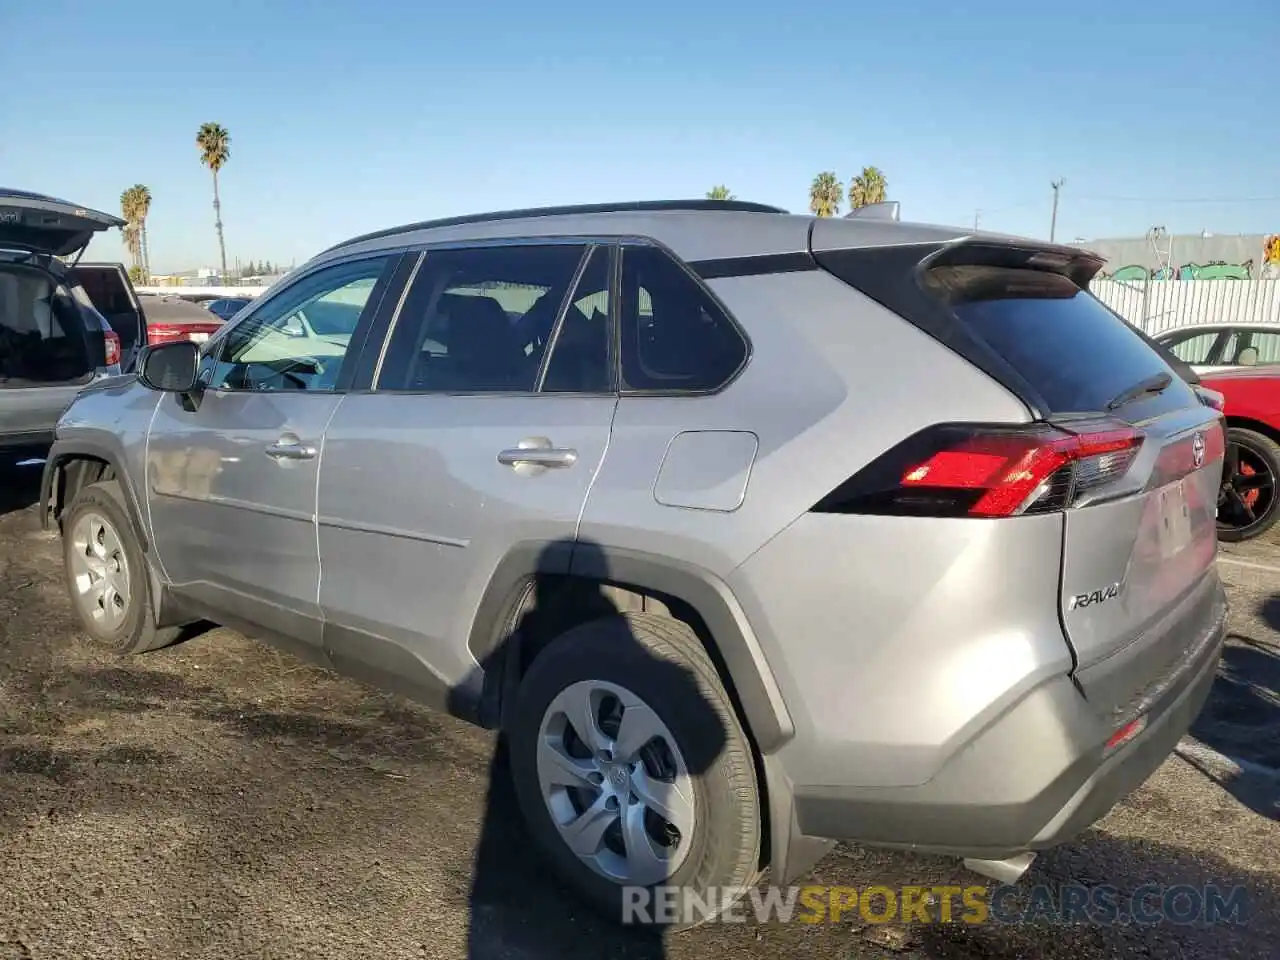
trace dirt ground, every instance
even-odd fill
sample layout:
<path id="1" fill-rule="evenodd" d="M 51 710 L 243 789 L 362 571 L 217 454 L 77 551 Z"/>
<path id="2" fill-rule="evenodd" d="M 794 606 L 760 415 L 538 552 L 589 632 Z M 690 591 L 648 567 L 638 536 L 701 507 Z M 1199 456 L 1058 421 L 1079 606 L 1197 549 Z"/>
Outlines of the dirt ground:
<path id="1" fill-rule="evenodd" d="M 0 484 L 0 958 L 61 958 L 550 958 L 661 957 L 968 958 L 1275 957 L 1280 925 L 1280 540 L 1224 549 L 1222 565 L 1233 599 L 1232 637 L 1214 696 L 1194 732 L 1154 777 L 1079 841 L 1039 858 L 1024 883 L 1111 885 L 1128 892 L 1146 883 L 1247 887 L 1246 925 L 1008 925 L 724 924 L 657 941 L 605 925 L 574 904 L 544 873 L 524 838 L 504 777 L 490 778 L 493 736 L 297 662 L 223 629 L 158 654 L 125 660 L 108 659 L 79 637 L 62 584 L 58 541 L 38 528 L 33 504 L 37 468 Z M 847 885 L 976 882 L 951 862 L 842 847 L 815 869 L 810 882 Z"/>

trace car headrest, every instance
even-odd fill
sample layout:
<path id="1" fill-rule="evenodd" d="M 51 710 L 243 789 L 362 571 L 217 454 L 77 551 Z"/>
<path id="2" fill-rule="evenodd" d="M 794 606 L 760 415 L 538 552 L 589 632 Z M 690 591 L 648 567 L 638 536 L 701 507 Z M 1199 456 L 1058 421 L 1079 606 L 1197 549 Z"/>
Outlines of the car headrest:
<path id="1" fill-rule="evenodd" d="M 1250 346 L 1241 350 L 1237 357 L 1237 364 L 1244 366 L 1253 366 L 1257 364 L 1259 355 L 1257 348 Z"/>
<path id="2" fill-rule="evenodd" d="M 449 319 L 447 338 L 448 356 L 477 377 L 485 378 L 514 371 L 523 363 L 525 357 L 509 317 L 496 300 L 486 296 L 458 296 L 450 299 L 448 310 Z"/>

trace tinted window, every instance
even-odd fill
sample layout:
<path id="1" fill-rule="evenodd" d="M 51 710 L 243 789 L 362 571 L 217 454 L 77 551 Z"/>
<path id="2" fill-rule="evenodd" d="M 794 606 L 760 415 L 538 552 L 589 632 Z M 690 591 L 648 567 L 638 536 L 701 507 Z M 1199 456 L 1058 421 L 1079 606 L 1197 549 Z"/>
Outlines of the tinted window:
<path id="1" fill-rule="evenodd" d="M 598 247 L 593 252 L 565 311 L 554 339 L 543 382 L 543 392 L 607 393 L 613 390 L 610 359 L 611 271 L 611 250 L 605 247 Z"/>
<path id="2" fill-rule="evenodd" d="M 1101 411 L 1119 395 L 1144 380 L 1162 373 L 1176 374 L 1144 340 L 1091 295 L 1060 275 L 1036 270 L 988 266 L 936 266 L 926 273 L 926 287 L 949 303 L 954 313 L 1009 363 L 1038 392 L 1054 413 Z M 1166 391 L 1170 402 L 1186 403 L 1185 386 L 1176 380 Z"/>
<path id="3" fill-rule="evenodd" d="M 210 312 L 223 319 L 229 319 L 251 301 L 247 299 L 234 299 L 228 298 L 215 300 L 208 304 L 207 308 Z"/>
<path id="4" fill-rule="evenodd" d="M 705 392 L 720 388 L 736 374 L 747 358 L 747 344 L 739 330 L 698 282 L 667 255 L 654 247 L 628 247 L 623 252 L 621 296 L 621 356 L 624 388 L 633 391 Z"/>
<path id="5" fill-rule="evenodd" d="M 120 337 L 122 349 L 128 351 L 136 345 L 139 333 L 139 317 L 125 284 L 126 280 L 119 269 L 111 267 L 79 267 L 70 272 L 89 298 L 93 307 L 107 320 L 108 324 Z"/>
<path id="6" fill-rule="evenodd" d="M 81 267 L 72 271 L 74 277 L 81 285 L 98 311 L 108 317 L 113 314 L 128 313 L 135 309 L 122 278 L 117 270 L 111 269 Z"/>
<path id="7" fill-rule="evenodd" d="M 338 328 L 313 322 L 317 316 L 353 316 L 357 321 L 367 306 L 376 306 L 371 296 L 391 257 L 378 257 L 333 266 L 305 276 L 261 304 L 254 312 L 240 319 L 213 348 L 201 376 L 213 389 L 281 391 L 322 391 L 334 389 L 347 352 L 355 320 Z"/>
<path id="8" fill-rule="evenodd" d="M 544 353 L 586 248 L 576 244 L 539 244 L 428 251 L 397 321 L 386 351 L 378 389 L 445 393 L 528 392 L 535 388 Z"/>
<path id="9" fill-rule="evenodd" d="M 1221 334 L 1218 330 L 1201 333 L 1181 334 L 1164 342 L 1176 357 L 1188 363 L 1197 364 L 1204 364 L 1209 362 L 1209 357 Z"/>

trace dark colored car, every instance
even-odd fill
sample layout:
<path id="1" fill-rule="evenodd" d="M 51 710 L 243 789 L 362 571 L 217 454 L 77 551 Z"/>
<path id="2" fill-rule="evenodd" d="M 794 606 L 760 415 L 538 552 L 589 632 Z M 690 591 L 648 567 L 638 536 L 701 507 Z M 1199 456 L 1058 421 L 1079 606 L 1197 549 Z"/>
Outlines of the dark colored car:
<path id="1" fill-rule="evenodd" d="M 202 304 L 203 308 L 219 317 L 223 321 L 228 320 L 251 302 L 253 298 L 247 297 L 225 297 L 209 301 Z"/>
<path id="2" fill-rule="evenodd" d="M 1200 384 L 1222 396 L 1228 428 L 1227 451 L 1218 510 L 1219 539 L 1234 542 L 1256 538 L 1271 528 L 1280 516 L 1280 500 L 1277 496 L 1277 484 L 1280 479 L 1280 366 L 1245 367 L 1203 375 Z"/>
<path id="3" fill-rule="evenodd" d="M 124 223 L 117 217 L 51 197 L 25 191 L 0 189 L 0 451 L 42 453 L 50 445 L 57 419 L 87 383 L 129 370 L 139 348 L 147 343 L 144 317 L 123 268 L 116 264 L 74 264 L 95 235 Z"/>

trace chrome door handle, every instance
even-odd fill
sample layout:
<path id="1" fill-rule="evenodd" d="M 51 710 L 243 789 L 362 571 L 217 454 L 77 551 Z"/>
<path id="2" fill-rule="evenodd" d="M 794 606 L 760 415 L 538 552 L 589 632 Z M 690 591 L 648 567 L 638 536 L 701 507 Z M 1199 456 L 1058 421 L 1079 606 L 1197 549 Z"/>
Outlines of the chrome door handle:
<path id="1" fill-rule="evenodd" d="M 528 466 L 548 468 L 553 467 L 570 467 L 575 464 L 578 456 L 577 451 L 573 449 L 553 447 L 547 438 L 538 437 L 522 440 L 517 447 L 503 450 L 498 455 L 498 461 L 502 464 L 515 467 Z"/>
<path id="2" fill-rule="evenodd" d="M 315 446 L 296 443 L 277 442 L 266 447 L 265 452 L 267 456 L 277 460 L 303 460 L 316 458 L 318 451 Z"/>

